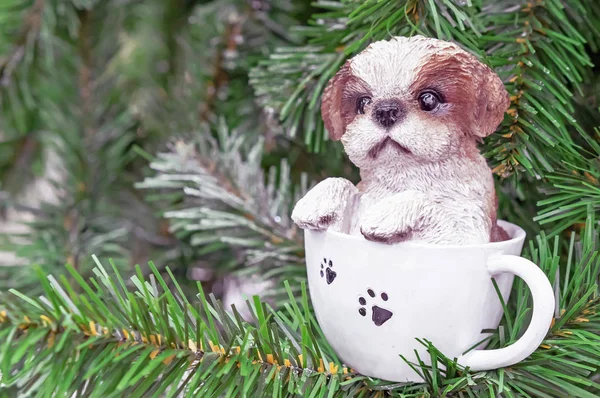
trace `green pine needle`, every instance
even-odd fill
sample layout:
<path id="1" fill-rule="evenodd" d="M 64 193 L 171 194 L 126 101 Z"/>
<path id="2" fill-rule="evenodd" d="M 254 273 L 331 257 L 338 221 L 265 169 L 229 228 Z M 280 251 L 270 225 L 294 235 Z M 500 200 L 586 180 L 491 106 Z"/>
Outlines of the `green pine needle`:
<path id="1" fill-rule="evenodd" d="M 600 273 L 600 259 L 597 255 L 598 232 L 591 214 L 580 236 L 569 244 L 541 235 L 531 242 L 531 257 L 549 277 L 558 292 L 558 315 L 543 345 L 528 359 L 509 368 L 473 373 L 457 365 L 454 359 L 445 357 L 430 341 L 419 340 L 430 354 L 409 365 L 425 379 L 425 384 L 396 384 L 361 376 L 344 367 L 325 339 L 313 314 L 305 284 L 297 300 L 290 284 L 284 283 L 289 301 L 278 311 L 256 298 L 248 303 L 253 319 L 245 322 L 234 307 L 227 312 L 214 297 L 205 295 L 200 285 L 195 297 L 185 297 L 175 279 L 166 279 L 152 263 L 152 274 L 145 279 L 141 274 L 132 278 L 134 290 L 128 290 L 116 267 L 108 270 L 96 259 L 95 277 L 86 281 L 71 267 L 72 282 L 64 278 L 62 283 L 40 274 L 44 296 L 30 297 L 15 291 L 0 296 L 0 370 L 3 376 L 0 391 L 43 396 L 82 394 L 89 396 L 143 396 L 180 393 L 186 396 L 230 394 L 237 396 L 324 396 L 329 393 L 338 396 L 376 396 L 382 389 L 394 396 L 436 396 L 485 394 L 511 396 L 570 396 L 593 397 L 600 392 L 600 385 L 590 378 L 600 369 L 600 323 L 597 278 Z M 505 307 L 507 318 L 489 341 L 488 349 L 513 343 L 526 328 L 531 297 L 523 282 L 517 279 L 510 300 Z M 559 264 L 564 264 L 565 258 L 569 265 L 565 274 L 557 274 Z M 507 325 L 508 339 L 499 333 Z"/>

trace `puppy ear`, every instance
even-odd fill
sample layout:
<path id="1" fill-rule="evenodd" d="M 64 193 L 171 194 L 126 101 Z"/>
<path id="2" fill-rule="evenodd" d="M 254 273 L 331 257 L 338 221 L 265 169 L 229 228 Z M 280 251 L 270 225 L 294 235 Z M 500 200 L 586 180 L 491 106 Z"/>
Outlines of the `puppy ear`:
<path id="1" fill-rule="evenodd" d="M 494 133 L 502 121 L 507 110 L 510 104 L 509 96 L 502 82 L 496 73 L 489 67 L 477 61 L 477 67 L 475 68 L 473 77 L 476 82 L 475 87 L 475 102 L 473 118 L 476 128 L 472 130 L 474 134 L 482 138 Z"/>
<path id="2" fill-rule="evenodd" d="M 435 41 L 435 52 L 423 61 L 416 73 L 416 77 L 410 88 L 411 92 L 418 93 L 425 89 L 434 88 L 440 91 L 452 106 L 451 118 L 464 133 L 482 138 L 492 134 L 501 122 L 510 104 L 509 96 L 502 82 L 495 72 L 473 55 L 461 49 L 457 45 L 450 43 Z"/>
<path id="3" fill-rule="evenodd" d="M 345 131 L 346 125 L 342 113 L 342 107 L 343 87 L 351 76 L 350 62 L 347 61 L 329 82 L 323 93 L 321 107 L 322 116 L 326 130 L 327 130 L 331 139 L 335 141 L 339 140 Z"/>

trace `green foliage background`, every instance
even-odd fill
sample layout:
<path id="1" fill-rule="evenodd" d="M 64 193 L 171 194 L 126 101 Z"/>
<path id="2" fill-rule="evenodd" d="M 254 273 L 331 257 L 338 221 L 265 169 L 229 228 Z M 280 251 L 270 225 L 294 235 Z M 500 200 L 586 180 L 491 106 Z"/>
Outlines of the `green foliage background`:
<path id="1" fill-rule="evenodd" d="M 295 0 L 1 0 L 0 5 L 0 202 L 8 223 L 17 215 L 25 230 L 1 234 L 1 250 L 14 254 L 0 270 L 0 394 L 7 396 L 386 396 L 595 397 L 599 395 L 600 341 L 597 220 L 600 207 L 600 73 L 600 4 L 595 0 L 318 0 L 314 2 Z M 345 60 L 376 40 L 415 33 L 455 41 L 497 70 L 511 96 L 511 106 L 498 132 L 485 140 L 482 150 L 496 174 L 501 217 L 525 227 L 530 237 L 526 254 L 550 277 L 558 296 L 557 316 L 545 343 L 528 360 L 509 368 L 480 373 L 462 369 L 425 341 L 435 366 L 414 364 L 427 383 L 402 385 L 366 378 L 344 367 L 321 334 L 306 293 L 302 235 L 288 219 L 293 204 L 314 183 L 329 176 L 358 177 L 339 145 L 327 140 L 319 110 L 322 88 Z M 525 329 L 530 308 L 529 292 L 517 281 L 502 324 L 490 342 L 492 348 L 512 343 Z M 267 281 L 266 288 L 244 308 L 230 309 L 220 303 L 231 279 Z M 30 188 L 46 184 L 45 192 Z"/>

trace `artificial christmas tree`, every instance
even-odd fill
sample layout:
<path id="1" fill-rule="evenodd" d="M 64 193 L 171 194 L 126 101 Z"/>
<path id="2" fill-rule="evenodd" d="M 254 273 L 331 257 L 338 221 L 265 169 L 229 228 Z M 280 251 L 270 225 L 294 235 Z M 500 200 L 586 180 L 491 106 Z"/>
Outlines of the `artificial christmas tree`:
<path id="1" fill-rule="evenodd" d="M 0 268 L 0 392 L 7 396 L 263 396 L 469 396 L 596 397 L 600 392 L 597 376 L 600 363 L 597 212 L 600 207 L 598 60 L 600 45 L 600 7 L 595 0 L 479 0 L 318 1 L 312 4 L 297 0 L 263 1 L 7 0 L 0 7 L 0 189 L 6 223 L 23 223 L 24 229 L 3 234 L 4 266 Z M 344 366 L 326 341 L 314 316 L 307 289 L 302 234 L 290 220 L 291 207 L 317 180 L 340 175 L 355 183 L 359 177 L 338 143 L 327 140 L 319 107 L 324 87 L 343 63 L 373 41 L 417 34 L 452 41 L 476 55 L 499 74 L 512 101 L 498 132 L 486 138 L 481 148 L 495 174 L 500 218 L 524 226 L 529 234 L 525 255 L 542 269 L 554 287 L 557 305 L 551 329 L 541 347 L 522 363 L 495 371 L 475 372 L 460 367 L 424 339 L 433 366 L 418 360 L 411 364 L 426 382 L 402 385 L 365 377 Z M 502 322 L 489 341 L 489 349 L 509 345 L 527 328 L 531 311 L 530 291 L 517 279 Z M 246 302 L 234 300 L 231 285 L 260 284 L 259 296 Z"/>

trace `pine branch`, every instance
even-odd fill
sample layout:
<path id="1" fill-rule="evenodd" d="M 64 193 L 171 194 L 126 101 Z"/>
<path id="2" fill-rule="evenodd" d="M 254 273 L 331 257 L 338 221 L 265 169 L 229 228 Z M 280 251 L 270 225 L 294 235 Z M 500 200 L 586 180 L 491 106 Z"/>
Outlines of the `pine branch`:
<path id="1" fill-rule="evenodd" d="M 569 19 L 574 26 L 581 26 L 580 32 L 585 38 L 587 43 L 595 54 L 600 51 L 600 5 L 595 0 L 570 0 L 563 3 L 564 6 Z"/>
<path id="2" fill-rule="evenodd" d="M 228 313 L 213 296 L 206 297 L 199 285 L 197 295 L 189 299 L 167 269 L 174 287 L 171 291 L 158 270 L 151 263 L 152 274 L 148 280 L 141 279 L 141 268 L 131 280 L 135 289 L 130 292 L 113 262 L 109 271 L 96 260 L 95 277 L 86 282 L 73 267 L 67 267 L 74 282 L 38 274 L 45 294 L 39 298 L 29 297 L 14 290 L 0 297 L 0 334 L 3 342 L 0 348 L 0 369 L 3 375 L 0 392 L 36 393 L 41 396 L 83 394 L 87 396 L 127 395 L 139 396 L 180 393 L 185 396 L 209 395 L 262 396 L 297 394 L 304 396 L 327 393 L 338 396 L 377 396 L 384 392 L 392 396 L 478 396 L 482 394 L 510 397 L 595 397 L 600 391 L 600 385 L 589 379 L 600 368 L 600 355 L 597 350 L 600 322 L 597 280 L 600 270 L 598 231 L 594 229 L 595 221 L 591 215 L 581 238 L 570 240 L 567 261 L 561 260 L 559 240 L 549 241 L 542 234 L 531 247 L 532 257 L 553 282 L 557 290 L 560 311 L 544 344 L 527 360 L 512 367 L 486 372 L 469 373 L 441 353 L 429 342 L 421 340 L 429 352 L 430 358 L 446 368 L 428 366 L 423 359 L 413 366 L 427 381 L 423 384 L 397 384 L 363 377 L 344 367 L 324 339 L 312 313 L 304 285 L 298 300 L 287 283 L 288 303 L 278 312 L 256 299 L 247 303 L 254 318 L 252 322 L 242 321 L 235 307 Z M 527 326 L 526 319 L 530 308 L 529 293 L 521 281 L 517 281 L 502 326 L 490 343 L 490 349 L 512 343 Z M 560 267 L 565 270 L 564 275 L 556 276 Z"/>
<path id="3" fill-rule="evenodd" d="M 562 172 L 553 174 L 547 177 L 554 189 L 548 191 L 549 198 L 538 202 L 542 209 L 534 220 L 539 222 L 543 225 L 550 223 L 558 223 L 550 236 L 556 235 L 564 230 L 573 226 L 577 227 L 584 221 L 589 208 L 596 212 L 600 209 L 600 186 L 599 182 L 600 176 L 599 169 L 600 163 L 596 160 L 592 160 L 590 169 L 578 169 L 574 166 L 571 172 Z"/>
<path id="4" fill-rule="evenodd" d="M 600 144 L 590 141 L 591 151 L 595 152 L 595 156 L 589 159 L 582 156 L 579 160 L 565 161 L 563 167 L 553 173 L 546 176 L 550 186 L 541 188 L 548 198 L 539 201 L 537 205 L 541 208 L 534 220 L 545 226 L 552 226 L 550 237 L 558 234 L 569 228 L 579 229 L 585 222 L 587 215 L 591 212 L 597 214 L 600 207 Z M 596 130 L 596 137 L 600 137 L 600 131 Z"/>
<path id="5" fill-rule="evenodd" d="M 3 234 L 3 249 L 12 252 L 31 263 L 38 263 L 48 272 L 53 269 L 61 269 L 67 261 L 85 273 L 90 271 L 88 258 L 91 253 L 115 257 L 120 264 L 125 264 L 139 241 L 126 242 L 125 237 L 139 225 L 136 219 L 143 211 L 136 202 L 130 210 L 121 206 L 131 186 L 124 172 L 132 160 L 129 149 L 134 137 L 132 120 L 122 103 L 114 101 L 114 80 L 103 74 L 115 53 L 114 36 L 118 31 L 113 27 L 98 31 L 106 15 L 110 15 L 110 5 L 99 4 L 96 8 L 65 6 L 62 10 L 66 21 L 76 20 L 71 37 L 59 24 L 51 34 L 67 36 L 60 46 L 52 47 L 57 57 L 52 67 L 44 69 L 44 77 L 35 95 L 36 111 L 44 130 L 40 144 L 44 150 L 59 159 L 46 179 L 57 198 L 43 197 L 34 209 L 37 217 L 27 224 L 28 230 L 21 234 Z M 18 266 L 0 270 L 7 278 L 1 280 L 0 285 L 23 288 L 35 286 L 31 268 Z M 118 24 L 120 20 L 114 14 L 113 23 Z"/>
<path id="6" fill-rule="evenodd" d="M 42 20 L 42 15 L 44 10 L 45 0 L 35 0 L 26 12 L 21 32 L 17 37 L 10 52 L 0 58 L 0 85 L 7 86 L 10 82 L 13 73 L 21 61 L 22 61 L 29 46 L 36 42 L 41 28 Z M 15 3 L 12 7 L 17 8 Z"/>
<path id="7" fill-rule="evenodd" d="M 190 301 L 182 295 L 179 285 L 173 280 L 177 293 L 172 293 L 156 268 L 150 263 L 153 273 L 149 281 L 132 278 L 137 290 L 135 294 L 126 290 L 113 263 L 111 274 L 97 261 L 96 278 L 86 283 L 71 266 L 70 272 L 84 293 L 80 295 L 75 294 L 73 285 L 59 284 L 54 278 L 42 279 L 45 297 L 38 299 L 25 299 L 22 294 L 12 290 L 13 298 L 2 296 L 6 310 L 0 313 L 0 334 L 3 338 L 2 359 L 3 389 L 18 388 L 21 393 L 32 392 L 43 395 L 80 393 L 89 396 L 104 396 L 108 393 L 143 395 L 180 392 L 187 396 L 202 394 L 216 395 L 228 391 L 229 395 L 244 395 L 261 396 L 268 391 L 307 393 L 326 392 L 328 387 L 338 387 L 343 377 L 351 376 L 326 346 L 317 346 L 314 318 L 307 311 L 305 289 L 303 304 L 293 301 L 288 313 L 278 313 L 256 300 L 250 306 L 257 322 L 253 325 L 242 321 L 236 311 L 227 314 L 213 297 L 206 297 L 200 288 L 198 298 Z M 15 355 L 5 355 L 9 350 Z"/>
<path id="8" fill-rule="evenodd" d="M 160 154 L 150 166 L 156 174 L 136 186 L 158 192 L 147 196 L 150 200 L 162 200 L 163 217 L 169 220 L 171 232 L 189 241 L 192 246 L 202 248 L 201 255 L 217 251 L 233 252 L 234 262 L 230 265 L 247 275 L 261 275 L 268 279 L 295 278 L 304 279 L 302 240 L 300 234 L 289 218 L 292 204 L 307 188 L 306 180 L 300 190 L 293 187 L 289 178 L 289 170 L 286 163 L 282 163 L 279 169 L 272 167 L 266 178 L 262 168 L 262 140 L 253 143 L 239 132 L 228 132 L 223 121 L 218 127 L 218 141 L 211 139 L 209 133 L 195 134 L 197 138 L 187 143 L 180 140 L 173 144 L 170 152 Z"/>
<path id="9" fill-rule="evenodd" d="M 225 65 L 227 57 L 237 53 L 244 27 L 246 20 L 252 16 L 252 7 L 248 4 L 243 12 L 243 15 L 231 14 L 225 23 L 225 27 L 220 45 L 213 62 L 214 63 L 212 75 L 208 82 L 205 97 L 205 102 L 201 105 L 200 118 L 201 122 L 208 122 L 213 115 L 215 102 L 220 92 L 227 84 L 230 78 L 229 74 Z"/>
<path id="10" fill-rule="evenodd" d="M 297 23 L 294 16 L 302 6 L 288 0 L 269 2 L 238 0 L 198 2 L 181 11 L 170 11 L 172 6 L 166 3 L 161 6 L 144 4 L 139 6 L 157 25 L 177 13 L 179 22 L 168 35 L 159 35 L 152 25 L 141 23 L 125 37 L 127 51 L 115 66 L 115 72 L 120 72 L 122 83 L 132 104 L 132 108 L 143 127 L 142 133 L 155 138 L 164 138 L 171 130 L 189 130 L 195 128 L 199 122 L 215 122 L 219 115 L 227 115 L 230 123 L 241 128 L 255 128 L 262 122 L 260 113 L 253 101 L 252 91 L 247 82 L 247 72 L 268 49 L 277 44 L 294 42 L 296 37 L 288 32 L 287 26 Z M 154 153 L 157 144 L 150 146 L 148 142 L 144 142 L 144 148 Z M 130 57 L 133 53 L 134 58 L 143 59 L 132 68 Z M 156 64 L 160 65 L 159 69 L 148 67 Z M 151 41 L 147 39 L 150 34 L 155 38 Z"/>
<path id="11" fill-rule="evenodd" d="M 19 1 L 10 2 L 4 5 L 3 12 L 3 27 L 0 33 L 0 104 L 5 111 L 3 117 L 0 117 L 0 143 L 2 158 L 0 162 L 0 178 L 4 189 L 8 189 L 15 193 L 21 193 L 23 181 L 28 181 L 33 177 L 29 167 L 40 157 L 40 146 L 37 137 L 32 132 L 31 126 L 35 123 L 36 118 L 29 88 L 23 87 L 25 79 L 31 77 L 37 58 L 31 55 L 36 54 L 40 39 L 40 32 L 44 23 L 43 18 L 45 7 L 45 0 L 37 0 L 31 3 Z"/>
<path id="12" fill-rule="evenodd" d="M 491 28 L 482 38 L 482 43 L 486 46 L 490 62 L 505 79 L 512 103 L 508 113 L 513 120 L 487 142 L 488 156 L 493 159 L 496 172 L 503 176 L 509 175 L 516 169 L 524 169 L 533 174 L 544 175 L 555 170 L 564 159 L 576 158 L 581 150 L 573 139 L 569 128 L 579 135 L 585 135 L 572 115 L 574 111 L 572 90 L 579 90 L 585 76 L 589 74 L 592 64 L 584 48 L 585 40 L 574 25 L 570 24 L 565 8 L 559 0 L 537 0 L 536 2 L 515 4 L 512 12 L 508 12 L 505 3 L 491 4 L 482 10 L 484 23 Z"/>

